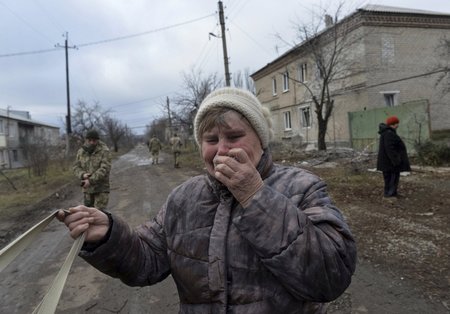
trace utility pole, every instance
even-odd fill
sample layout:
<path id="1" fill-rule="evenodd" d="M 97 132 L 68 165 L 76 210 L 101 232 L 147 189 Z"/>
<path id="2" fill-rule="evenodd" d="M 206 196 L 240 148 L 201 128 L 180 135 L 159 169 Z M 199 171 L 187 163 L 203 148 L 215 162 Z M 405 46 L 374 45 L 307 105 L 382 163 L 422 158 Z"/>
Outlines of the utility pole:
<path id="1" fill-rule="evenodd" d="M 65 42 L 64 46 L 60 45 L 61 44 L 56 44 L 55 47 L 61 47 L 65 48 L 65 53 L 66 75 L 66 84 L 67 106 L 66 127 L 66 157 L 69 156 L 70 143 L 69 139 L 72 132 L 71 123 L 70 101 L 69 75 L 69 65 L 68 52 L 68 48 L 74 49 L 77 47 L 75 46 L 68 46 L 68 32 L 66 32 L 64 36 L 65 38 Z"/>
<path id="2" fill-rule="evenodd" d="M 170 103 L 168 95 L 166 98 L 166 105 L 168 116 L 169 124 L 170 136 L 169 134 L 170 138 L 173 134 L 172 125 L 171 111 L 170 108 Z"/>
<path id="3" fill-rule="evenodd" d="M 221 28 L 221 34 L 223 49 L 224 58 L 225 76 L 226 86 L 230 86 L 230 78 L 229 67 L 227 49 L 226 43 L 225 28 L 225 22 L 222 1 L 218 1 L 219 13 L 219 17 Z"/>

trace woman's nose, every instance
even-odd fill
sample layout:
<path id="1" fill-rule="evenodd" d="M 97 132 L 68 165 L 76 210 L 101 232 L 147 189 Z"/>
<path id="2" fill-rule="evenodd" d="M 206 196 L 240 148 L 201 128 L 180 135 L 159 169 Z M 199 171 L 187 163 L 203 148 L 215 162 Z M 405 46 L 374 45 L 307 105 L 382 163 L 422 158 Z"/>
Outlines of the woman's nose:
<path id="1" fill-rule="evenodd" d="M 219 140 L 218 146 L 218 150 L 217 154 L 220 155 L 227 155 L 227 154 L 230 149 L 229 143 L 227 141 L 223 140 Z"/>

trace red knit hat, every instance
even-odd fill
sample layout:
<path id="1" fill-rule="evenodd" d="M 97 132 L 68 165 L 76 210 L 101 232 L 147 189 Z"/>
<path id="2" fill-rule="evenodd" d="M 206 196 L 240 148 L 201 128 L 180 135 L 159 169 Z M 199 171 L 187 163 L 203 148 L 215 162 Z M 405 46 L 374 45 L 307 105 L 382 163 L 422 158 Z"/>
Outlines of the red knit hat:
<path id="1" fill-rule="evenodd" d="M 400 122 L 397 116 L 391 116 L 386 119 L 386 123 L 388 126 L 391 125 L 398 124 Z"/>

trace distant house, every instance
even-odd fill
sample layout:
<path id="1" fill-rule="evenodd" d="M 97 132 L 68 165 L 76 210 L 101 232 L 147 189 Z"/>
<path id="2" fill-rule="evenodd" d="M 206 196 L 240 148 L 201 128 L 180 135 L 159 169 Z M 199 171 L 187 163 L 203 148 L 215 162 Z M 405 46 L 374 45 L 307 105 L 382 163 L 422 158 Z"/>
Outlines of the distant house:
<path id="1" fill-rule="evenodd" d="M 60 144 L 59 127 L 52 125 L 32 120 L 29 112 L 23 111 L 8 110 L 0 109 L 0 168 L 19 168 L 27 165 L 26 156 L 24 149 L 27 143 L 33 143 L 38 140 L 42 140 L 50 146 L 55 146 Z"/>
<path id="2" fill-rule="evenodd" d="M 444 90 L 450 86 L 449 79 L 450 53 L 438 49 L 444 40 L 450 41 L 450 13 L 443 13 L 374 5 L 367 5 L 334 24 L 328 19 L 325 29 L 311 40 L 325 40 L 338 26 L 347 25 L 350 33 L 361 39 L 352 42 L 351 52 L 348 56 L 355 67 L 351 69 L 341 69 L 342 77 L 330 85 L 334 102 L 334 110 L 329 120 L 326 138 L 327 146 L 355 146 L 355 137 L 364 133 L 369 134 L 367 138 L 359 140 L 367 142 L 377 137 L 377 123 L 384 121 L 385 116 L 392 113 L 399 114 L 396 109 L 402 107 L 400 120 L 408 123 L 408 129 L 420 124 L 421 134 L 431 134 L 436 131 L 450 131 L 450 93 Z M 319 76 L 318 67 L 306 42 L 299 44 L 251 75 L 255 83 L 258 98 L 272 113 L 276 141 L 307 144 L 313 147 L 317 144 L 317 122 L 315 108 L 307 88 L 313 88 Z M 412 103 L 417 104 L 418 100 L 427 105 L 421 106 L 408 107 Z M 349 114 L 358 112 L 372 113 L 368 115 Z M 361 132 L 355 131 L 353 122 L 359 127 Z M 424 112 L 425 107 L 426 117 L 416 118 Z M 437 83 L 446 74 L 446 81 Z M 355 121 L 355 119 L 372 119 L 362 121 Z M 406 124 L 401 124 L 404 132 Z"/>

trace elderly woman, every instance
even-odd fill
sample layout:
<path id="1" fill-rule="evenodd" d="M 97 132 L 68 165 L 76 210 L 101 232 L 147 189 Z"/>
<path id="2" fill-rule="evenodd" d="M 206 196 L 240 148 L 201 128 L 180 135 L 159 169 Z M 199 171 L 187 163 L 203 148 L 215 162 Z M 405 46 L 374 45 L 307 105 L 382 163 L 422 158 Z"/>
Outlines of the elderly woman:
<path id="1" fill-rule="evenodd" d="M 267 113 L 255 96 L 246 91 L 234 88 L 222 88 L 213 92 L 203 101 L 195 118 L 195 135 L 207 173 L 190 179 L 174 189 L 154 220 L 143 224 L 134 231 L 119 217 L 82 206 L 71 208 L 71 213 L 64 220 L 74 238 L 87 231 L 85 247 L 80 254 L 85 260 L 101 271 L 118 278 L 128 285 L 147 285 L 157 283 L 171 274 L 177 286 L 180 300 L 180 313 L 325 313 L 325 303 L 339 297 L 350 283 L 356 261 L 356 248 L 352 235 L 339 210 L 332 204 L 323 181 L 312 173 L 298 168 L 273 164 L 268 147 L 270 136 L 270 124 Z"/>

